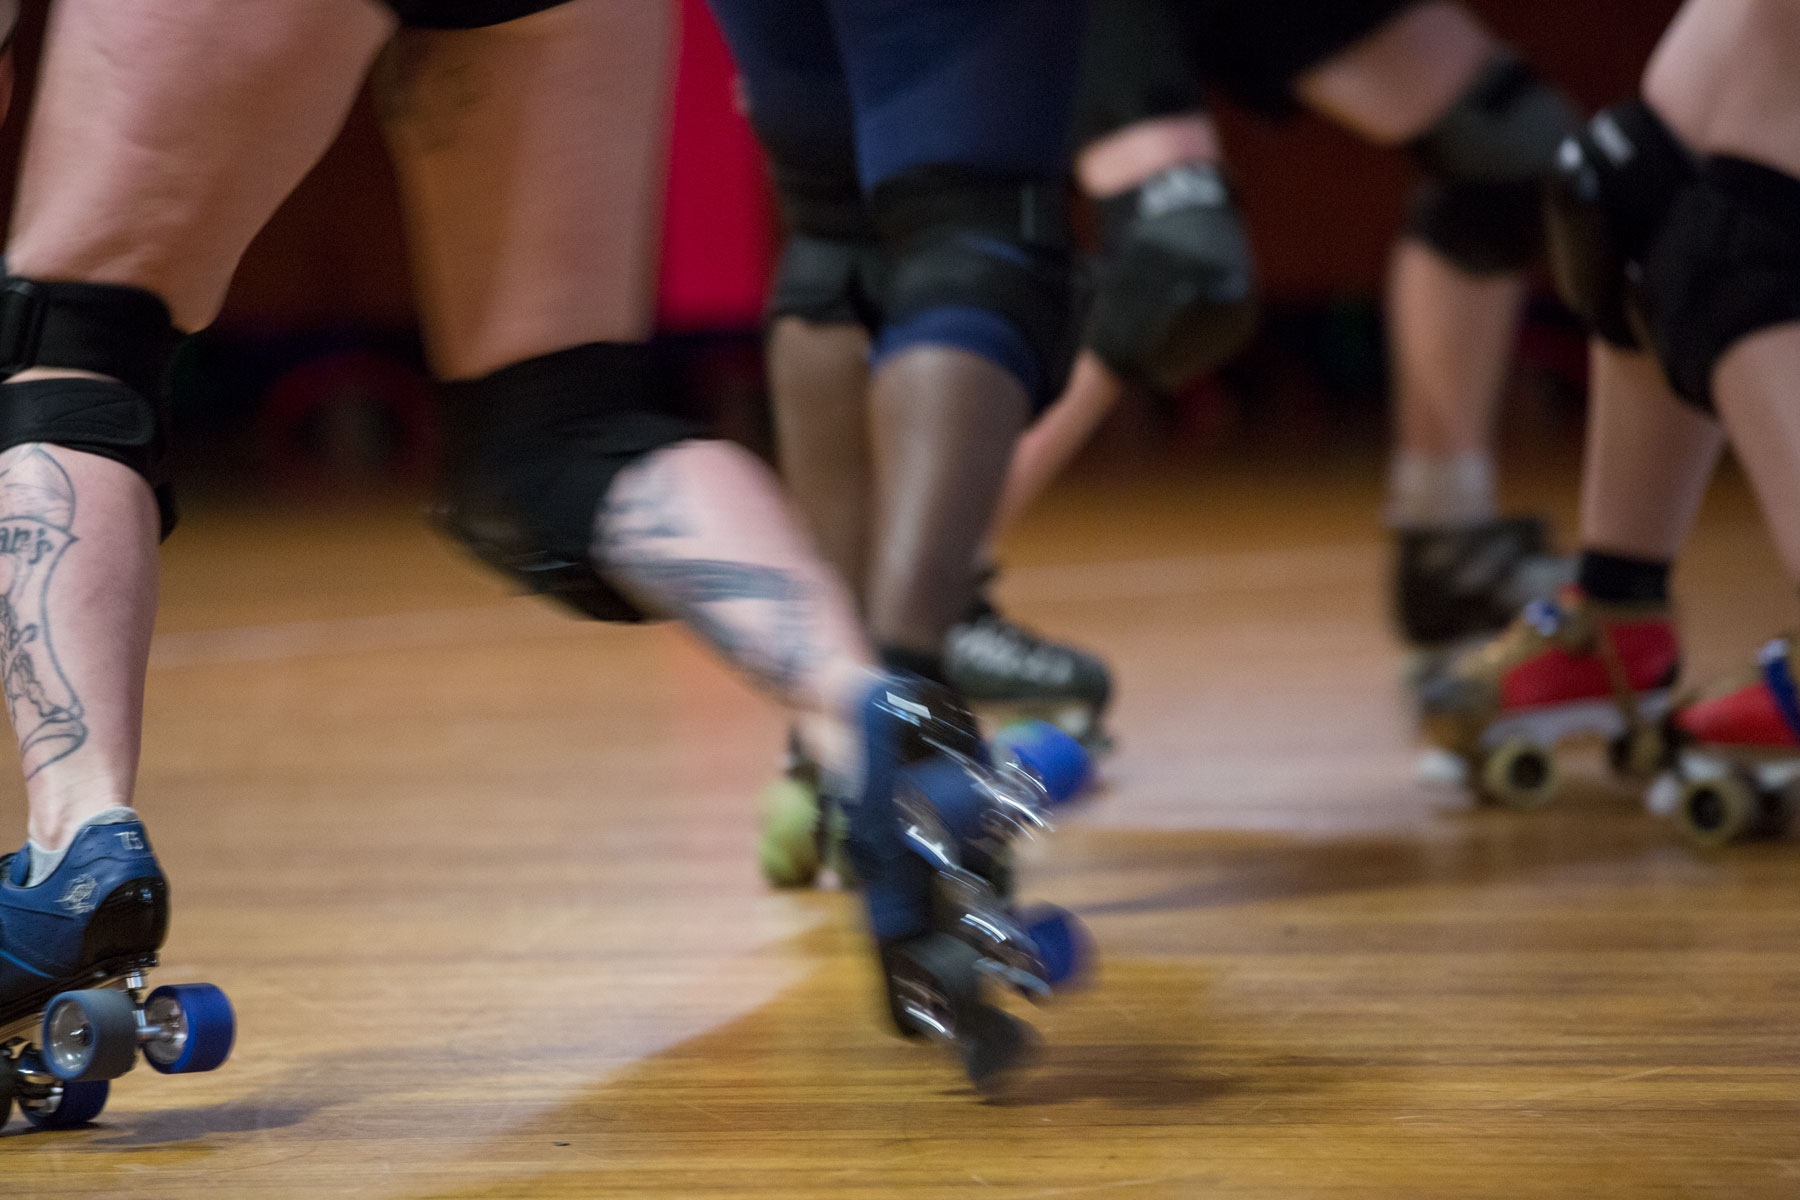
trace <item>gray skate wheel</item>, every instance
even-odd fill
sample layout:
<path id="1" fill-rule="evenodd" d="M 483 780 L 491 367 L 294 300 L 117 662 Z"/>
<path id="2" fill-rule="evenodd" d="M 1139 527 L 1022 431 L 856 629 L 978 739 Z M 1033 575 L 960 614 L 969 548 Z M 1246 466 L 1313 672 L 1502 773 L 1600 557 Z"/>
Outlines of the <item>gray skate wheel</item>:
<path id="1" fill-rule="evenodd" d="M 1482 798 L 1504 807 L 1522 811 L 1536 810 L 1547 804 L 1555 795 L 1557 782 L 1554 757 L 1546 747 L 1522 738 L 1512 738 L 1504 742 L 1483 759 L 1479 775 L 1479 790 Z"/>
<path id="2" fill-rule="evenodd" d="M 1727 774 L 1715 778 L 1684 783 L 1677 811 L 1685 835 L 1698 846 L 1717 847 L 1750 835 L 1756 830 L 1761 813 L 1761 803 L 1756 789 L 1750 782 L 1735 774 Z"/>
<path id="3" fill-rule="evenodd" d="M 821 865 L 820 838 L 820 801 L 815 789 L 798 780 L 786 777 L 773 781 L 762 790 L 762 823 L 757 848 L 758 863 L 765 880 L 775 888 L 796 888 L 810 886 L 816 878 Z"/>
<path id="4" fill-rule="evenodd" d="M 49 1072 L 66 1083 L 110 1080 L 126 1074 L 134 1064 L 138 1045 L 136 1011 L 132 998 L 123 992 L 109 989 L 64 992 L 53 999 L 45 1011 L 42 1024 L 42 1058 Z"/>

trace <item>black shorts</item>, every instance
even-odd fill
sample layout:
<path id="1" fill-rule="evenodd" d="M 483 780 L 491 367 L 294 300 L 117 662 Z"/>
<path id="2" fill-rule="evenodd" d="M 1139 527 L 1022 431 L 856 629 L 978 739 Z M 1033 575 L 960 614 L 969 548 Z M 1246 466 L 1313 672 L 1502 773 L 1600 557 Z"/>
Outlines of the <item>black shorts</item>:
<path id="1" fill-rule="evenodd" d="M 1077 129 L 1078 145 L 1139 120 L 1203 108 L 1206 85 L 1220 86 L 1243 105 L 1270 116 L 1284 116 L 1294 111 L 1293 80 L 1357 42 L 1420 0 L 1100 0 L 1092 6 Z"/>
<path id="2" fill-rule="evenodd" d="M 384 0 L 405 26 L 432 29 L 472 29 L 500 24 L 555 7 L 568 0 Z"/>

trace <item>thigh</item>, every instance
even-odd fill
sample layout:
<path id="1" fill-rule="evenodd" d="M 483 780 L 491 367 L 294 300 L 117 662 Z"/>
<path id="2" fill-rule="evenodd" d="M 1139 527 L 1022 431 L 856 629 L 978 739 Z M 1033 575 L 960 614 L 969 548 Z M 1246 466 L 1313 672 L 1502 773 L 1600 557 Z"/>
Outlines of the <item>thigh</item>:
<path id="1" fill-rule="evenodd" d="M 1084 0 L 829 0 L 855 112 L 859 167 L 865 190 L 919 165 L 971 166 L 987 174 L 1023 178 L 1055 178 L 1065 173 L 1086 10 Z"/>
<path id="2" fill-rule="evenodd" d="M 649 333 L 673 37 L 668 4 L 574 0 L 534 15 L 486 28 L 457 31 L 405 30 L 396 38 L 378 72 L 382 110 L 405 205 L 427 347 L 435 370 L 444 378 L 474 378 L 511 363 L 587 342 L 639 340 Z"/>
<path id="3" fill-rule="evenodd" d="M 1374 143 L 1389 145 L 1403 144 L 1428 130 L 1474 83 L 1499 48 L 1494 39 L 1473 15 L 1458 3 L 1407 4 L 1391 18 L 1339 45 L 1292 78 L 1293 93 L 1308 106 Z"/>
<path id="4" fill-rule="evenodd" d="M 192 330 L 211 322 L 246 244 L 334 138 L 374 56 L 393 28 L 394 17 L 368 0 L 61 0 L 53 11 L 6 253 L 8 270 L 31 277 L 129 284 L 155 291 L 169 304 L 177 327 Z"/>
<path id="5" fill-rule="evenodd" d="M 1082 147 L 1104 136 L 1146 120 L 1191 113 L 1204 107 L 1204 95 L 1197 67 L 1185 44 L 1184 23 L 1173 6 L 1176 0 L 1104 0 L 1093 5 L 1087 25 L 1076 110 L 1074 144 Z"/>
<path id="6" fill-rule="evenodd" d="M 1662 40 L 1646 71 L 1643 94 L 1688 146 L 1705 153 L 1741 155 L 1800 176 L 1800 5 L 1791 0 L 1688 0 Z"/>
<path id="7" fill-rule="evenodd" d="M 854 174 L 854 137 L 851 102 L 831 21 L 823 0 L 709 0 L 737 67 L 752 120 L 760 140 L 777 164 L 822 172 Z"/>

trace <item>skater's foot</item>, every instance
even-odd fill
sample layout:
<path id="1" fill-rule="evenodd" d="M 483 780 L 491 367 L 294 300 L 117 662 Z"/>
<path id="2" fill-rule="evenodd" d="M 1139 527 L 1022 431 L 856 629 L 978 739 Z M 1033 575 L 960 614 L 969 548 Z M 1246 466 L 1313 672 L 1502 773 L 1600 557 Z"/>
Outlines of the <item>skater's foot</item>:
<path id="1" fill-rule="evenodd" d="M 1053 722 L 1094 749 L 1104 742 L 1101 722 L 1111 697 L 1111 676 L 1105 661 L 1089 651 L 1050 639 L 1009 619 L 982 595 L 963 622 L 952 628 L 946 639 L 944 660 L 948 682 L 972 704 L 1001 706 Z"/>
<path id="2" fill-rule="evenodd" d="M 1550 553 L 1544 521 L 1528 515 L 1446 528 L 1421 527 L 1397 531 L 1393 585 L 1396 622 L 1403 638 L 1416 649 L 1430 652 L 1502 630 L 1526 603 L 1550 596 L 1573 579 L 1573 560 Z"/>

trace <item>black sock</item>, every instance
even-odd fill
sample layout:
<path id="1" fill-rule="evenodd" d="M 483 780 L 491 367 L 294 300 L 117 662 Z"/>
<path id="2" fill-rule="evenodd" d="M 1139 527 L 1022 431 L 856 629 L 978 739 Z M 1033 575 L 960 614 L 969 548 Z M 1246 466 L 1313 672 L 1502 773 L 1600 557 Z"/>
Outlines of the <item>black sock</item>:
<path id="1" fill-rule="evenodd" d="M 1579 557 L 1577 584 L 1587 595 L 1604 602 L 1626 604 L 1666 604 L 1668 600 L 1668 580 L 1672 565 L 1669 561 L 1632 558 L 1586 549 Z"/>
<path id="2" fill-rule="evenodd" d="M 900 647 L 889 645 L 880 647 L 880 655 L 884 665 L 890 669 L 907 672 L 921 677 L 930 682 L 942 685 L 947 683 L 944 661 L 941 655 L 920 652 Z"/>

